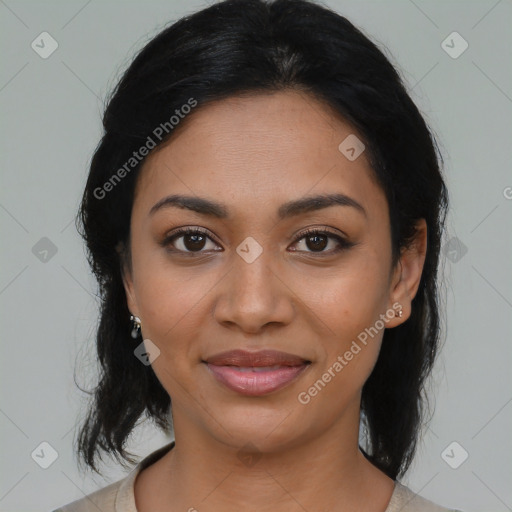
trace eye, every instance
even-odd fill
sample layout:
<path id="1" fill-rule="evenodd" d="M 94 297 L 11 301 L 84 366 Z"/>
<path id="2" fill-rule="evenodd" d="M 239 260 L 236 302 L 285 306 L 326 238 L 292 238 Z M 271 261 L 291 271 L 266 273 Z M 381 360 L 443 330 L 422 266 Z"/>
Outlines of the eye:
<path id="1" fill-rule="evenodd" d="M 206 231 L 199 228 L 181 228 L 165 238 L 162 244 L 165 248 L 171 245 L 177 252 L 188 253 L 193 253 L 206 252 L 210 250 L 216 250 L 217 245 L 213 243 L 212 238 L 208 235 Z M 208 240 L 212 243 L 213 247 L 207 247 Z"/>
<path id="2" fill-rule="evenodd" d="M 324 229 L 309 229 L 304 232 L 300 233 L 295 240 L 294 244 L 302 242 L 302 246 L 311 250 L 306 252 L 325 254 L 333 254 L 349 248 L 355 245 L 354 243 L 347 240 L 341 236 L 333 233 Z M 334 243 L 334 249 L 329 250 L 325 250 L 330 244 L 332 242 L 331 247 Z M 292 249 L 295 251 L 298 249 Z"/>
<path id="3" fill-rule="evenodd" d="M 162 243 L 163 246 L 174 252 L 189 254 L 213 251 L 222 251 L 214 241 L 207 231 L 200 228 L 181 228 L 166 237 Z M 339 235 L 323 229 L 313 228 L 300 233 L 295 239 L 294 244 L 302 243 L 309 251 L 304 249 L 293 249 L 291 251 L 316 253 L 320 255 L 327 255 L 336 253 L 356 245 Z M 324 250 L 331 245 L 335 246 L 329 250 Z M 209 241 L 211 246 L 207 247 Z"/>

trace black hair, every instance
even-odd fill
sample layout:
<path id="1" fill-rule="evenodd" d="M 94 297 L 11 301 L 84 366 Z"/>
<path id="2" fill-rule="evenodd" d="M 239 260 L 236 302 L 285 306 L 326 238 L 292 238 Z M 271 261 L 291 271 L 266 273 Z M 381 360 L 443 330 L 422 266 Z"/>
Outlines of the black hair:
<path id="1" fill-rule="evenodd" d="M 410 318 L 398 327 L 385 330 L 377 362 L 362 390 L 361 419 L 368 437 L 363 452 L 370 461 L 393 479 L 404 474 L 412 461 L 424 416 L 426 379 L 431 371 L 440 340 L 440 306 L 437 273 L 448 198 L 441 172 L 442 158 L 433 134 L 408 93 L 399 74 L 380 48 L 344 17 L 308 0 L 227 0 L 209 6 L 166 27 L 140 51 L 113 90 L 103 116 L 104 135 L 94 153 L 77 220 L 78 229 L 86 244 L 88 261 L 98 282 L 101 306 L 96 342 L 100 373 L 96 387 L 89 393 L 93 398 L 77 438 L 78 458 L 99 474 L 95 461 L 104 451 L 122 462 L 135 462 L 125 450 L 126 441 L 143 414 L 165 432 L 172 428 L 171 399 L 151 369 L 135 358 L 130 340 L 131 325 L 121 270 L 129 240 L 130 222 L 136 179 L 144 159 L 129 160 L 150 139 L 160 147 L 174 134 L 169 117 L 188 103 L 197 111 L 202 105 L 236 95 L 293 90 L 304 91 L 330 107 L 358 131 L 366 147 L 365 153 L 388 200 L 394 265 L 403 249 L 413 241 L 417 220 L 426 219 L 428 246 L 419 288 L 413 300 Z M 193 119 L 194 111 L 181 125 Z"/>

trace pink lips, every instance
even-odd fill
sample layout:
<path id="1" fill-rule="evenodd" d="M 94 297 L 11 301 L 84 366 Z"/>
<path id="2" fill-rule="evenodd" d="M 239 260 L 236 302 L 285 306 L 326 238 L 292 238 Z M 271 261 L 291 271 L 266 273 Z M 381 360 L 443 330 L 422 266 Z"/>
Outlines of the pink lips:
<path id="1" fill-rule="evenodd" d="M 271 350 L 264 350 L 256 352 L 250 352 L 242 350 L 235 350 L 215 355 L 206 359 L 205 363 L 216 379 L 232 390 L 248 396 L 261 396 L 285 387 L 308 367 L 310 362 L 292 354 Z"/>

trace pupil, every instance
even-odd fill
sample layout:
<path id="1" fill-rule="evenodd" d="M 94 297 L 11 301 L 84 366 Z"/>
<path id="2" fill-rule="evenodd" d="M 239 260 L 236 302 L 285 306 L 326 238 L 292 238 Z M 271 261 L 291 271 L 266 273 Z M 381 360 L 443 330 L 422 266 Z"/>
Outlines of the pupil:
<path id="1" fill-rule="evenodd" d="M 203 248 L 204 244 L 204 236 L 202 235 L 188 235 L 185 239 L 185 245 L 188 251 L 189 250 L 199 250 Z M 192 241 L 192 247 L 188 246 L 191 244 L 187 244 L 187 238 Z"/>
<path id="2" fill-rule="evenodd" d="M 309 249 L 318 249 L 323 250 L 326 246 L 326 241 L 327 237 L 322 235 L 312 235 L 307 238 L 307 242 L 306 242 Z M 315 246 L 311 247 L 308 243 L 314 240 L 313 245 Z M 322 239 L 322 241 L 318 242 L 319 239 Z"/>

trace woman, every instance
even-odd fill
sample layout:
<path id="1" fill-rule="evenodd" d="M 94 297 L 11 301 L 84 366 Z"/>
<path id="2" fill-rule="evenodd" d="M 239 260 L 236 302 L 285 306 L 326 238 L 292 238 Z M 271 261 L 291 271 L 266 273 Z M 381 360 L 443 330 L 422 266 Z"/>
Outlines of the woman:
<path id="1" fill-rule="evenodd" d="M 162 31 L 138 54 L 114 91 L 104 114 L 104 135 L 94 155 L 80 211 L 81 230 L 103 298 L 96 344 L 102 371 L 89 414 L 79 434 L 78 455 L 93 470 L 102 451 L 134 463 L 123 446 L 143 413 L 166 431 L 173 429 L 175 441 L 144 458 L 126 478 L 58 510 L 63 511 L 267 511 L 325 511 L 394 512 L 446 510 L 416 495 L 399 482 L 411 463 L 422 422 L 422 392 L 437 352 L 440 319 L 436 278 L 441 239 L 448 200 L 434 139 L 395 70 L 380 50 L 346 19 L 325 8 L 303 0 L 226 0 L 185 18 Z"/>

